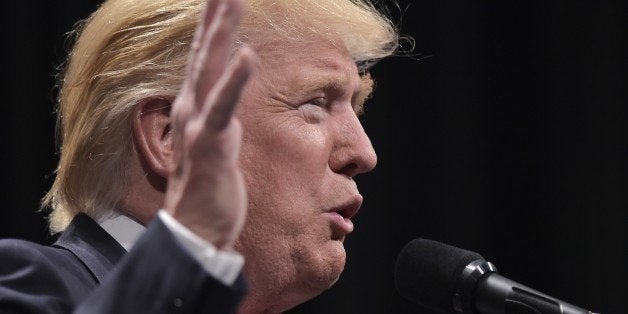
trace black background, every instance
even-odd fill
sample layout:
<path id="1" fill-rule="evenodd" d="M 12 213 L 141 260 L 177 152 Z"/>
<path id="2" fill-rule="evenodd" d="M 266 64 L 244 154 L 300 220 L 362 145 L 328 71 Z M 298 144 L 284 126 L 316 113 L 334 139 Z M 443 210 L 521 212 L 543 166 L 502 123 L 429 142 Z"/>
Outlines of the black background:
<path id="1" fill-rule="evenodd" d="M 628 106 L 626 2 L 619 1 L 536 1 L 502 0 L 498 1 L 408 0 L 399 2 L 400 10 L 390 5 L 395 20 L 403 13 L 402 32 L 416 39 L 416 48 L 411 56 L 395 57 L 381 62 L 373 72 L 379 84 L 362 120 L 379 154 L 378 169 L 358 179 L 366 201 L 356 220 L 356 231 L 347 239 L 348 263 L 340 282 L 321 296 L 293 310 L 298 313 L 429 313 L 400 298 L 393 288 L 393 267 L 397 254 L 404 244 L 415 237 L 429 238 L 476 251 L 496 264 L 502 274 L 556 297 L 602 313 L 621 313 L 628 309 Z M 1 30 L 3 38 L 1 127 L 3 154 L 0 237 L 18 237 L 40 242 L 49 242 L 43 213 L 36 212 L 38 202 L 50 185 L 56 164 L 53 105 L 54 67 L 64 58 L 66 47 L 63 36 L 76 21 L 87 16 L 99 2 L 83 0 L 45 1 L 6 1 Z"/>

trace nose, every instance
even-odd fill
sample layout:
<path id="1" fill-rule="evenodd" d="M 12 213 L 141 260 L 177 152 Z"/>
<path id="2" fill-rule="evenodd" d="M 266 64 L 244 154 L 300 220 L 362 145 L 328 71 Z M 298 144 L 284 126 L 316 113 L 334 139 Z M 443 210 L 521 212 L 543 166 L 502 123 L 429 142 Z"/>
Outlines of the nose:
<path id="1" fill-rule="evenodd" d="M 334 172 L 343 174 L 349 177 L 353 177 L 359 174 L 369 172 L 375 168 L 377 161 L 377 157 L 373 147 L 369 138 L 365 132 L 356 114 L 350 109 L 335 122 L 336 129 L 333 136 L 335 137 L 334 144 L 329 163 L 331 168 Z"/>

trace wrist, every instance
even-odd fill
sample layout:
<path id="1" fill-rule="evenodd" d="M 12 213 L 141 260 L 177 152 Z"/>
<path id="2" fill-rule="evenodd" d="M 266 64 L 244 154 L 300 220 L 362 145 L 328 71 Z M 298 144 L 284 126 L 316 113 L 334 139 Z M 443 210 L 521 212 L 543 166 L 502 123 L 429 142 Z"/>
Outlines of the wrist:
<path id="1" fill-rule="evenodd" d="M 221 223 L 215 219 L 209 223 L 206 221 L 211 220 L 206 217 L 196 217 L 196 215 L 191 213 L 182 213 L 181 211 L 173 210 L 166 208 L 165 210 L 173 219 L 186 228 L 193 234 L 204 241 L 213 245 L 220 250 L 232 250 L 238 235 L 233 224 L 225 222 Z"/>

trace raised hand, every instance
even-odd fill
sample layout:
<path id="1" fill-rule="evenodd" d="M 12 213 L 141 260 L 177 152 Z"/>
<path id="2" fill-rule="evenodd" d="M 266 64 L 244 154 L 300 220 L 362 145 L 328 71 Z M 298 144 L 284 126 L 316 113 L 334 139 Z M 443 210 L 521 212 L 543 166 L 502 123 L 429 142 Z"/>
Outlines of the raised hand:
<path id="1" fill-rule="evenodd" d="M 176 219 L 202 238 L 222 249 L 229 249 L 238 237 L 245 220 L 247 208 L 247 194 L 242 174 L 237 163 L 241 140 L 241 125 L 233 115 L 243 88 L 252 71 L 255 58 L 253 51 L 245 46 L 237 50 L 229 63 L 229 58 L 233 48 L 235 32 L 242 13 L 242 0 L 209 0 L 195 34 L 191 49 L 185 81 L 179 94 L 173 104 L 171 113 L 172 121 L 174 160 L 169 176 L 164 208 Z"/>

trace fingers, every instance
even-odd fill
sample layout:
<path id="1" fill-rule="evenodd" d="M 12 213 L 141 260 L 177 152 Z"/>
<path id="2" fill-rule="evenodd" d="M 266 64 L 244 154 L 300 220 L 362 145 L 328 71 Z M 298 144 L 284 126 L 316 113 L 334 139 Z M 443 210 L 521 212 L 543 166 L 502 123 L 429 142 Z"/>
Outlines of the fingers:
<path id="1" fill-rule="evenodd" d="M 215 18 L 217 14 L 217 10 L 220 3 L 225 2 L 222 0 L 207 0 L 202 15 L 196 30 L 194 36 L 191 47 L 190 58 L 187 64 L 194 65 L 196 61 L 196 57 L 201 47 L 201 42 L 208 30 L 212 22 Z"/>
<path id="2" fill-rule="evenodd" d="M 254 68 L 254 64 L 257 62 L 255 53 L 249 47 L 244 47 L 239 49 L 234 57 L 233 61 L 225 73 L 216 84 L 209 97 L 207 97 L 205 106 L 202 113 L 206 118 L 206 125 L 210 130 L 219 131 L 225 128 L 229 123 L 234 112 L 243 89 Z"/>
<path id="3" fill-rule="evenodd" d="M 208 26 L 201 39 L 200 46 L 193 64 L 193 86 L 196 92 L 196 107 L 200 108 L 207 103 L 207 97 L 210 92 L 216 83 L 223 74 L 227 65 L 232 48 L 236 29 L 242 13 L 242 5 L 240 0 L 225 0 L 218 2 L 214 18 L 209 26 Z"/>
<path id="4" fill-rule="evenodd" d="M 245 84 L 251 73 L 256 58 L 254 52 L 248 48 L 244 48 L 237 51 L 229 67 L 228 67 L 238 23 L 242 14 L 242 0 L 209 0 L 205 12 L 195 35 L 190 59 L 194 63 L 189 67 L 185 82 L 175 104 L 173 127 L 176 133 L 181 134 L 185 125 L 196 118 L 201 119 L 200 124 L 207 128 L 210 132 L 220 131 L 228 125 Z"/>

